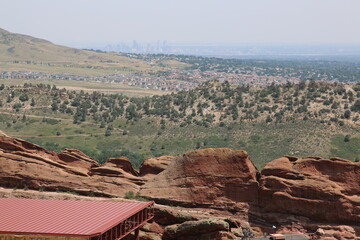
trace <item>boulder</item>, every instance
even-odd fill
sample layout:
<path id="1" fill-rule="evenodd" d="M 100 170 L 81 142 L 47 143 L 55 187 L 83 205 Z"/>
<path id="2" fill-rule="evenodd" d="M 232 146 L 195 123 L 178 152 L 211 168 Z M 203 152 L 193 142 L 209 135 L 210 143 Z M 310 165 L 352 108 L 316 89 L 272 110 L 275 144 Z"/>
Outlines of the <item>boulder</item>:
<path id="1" fill-rule="evenodd" d="M 314 235 L 313 239 L 323 239 L 344 240 L 356 240 L 360 239 L 360 236 L 356 236 L 356 232 L 353 227 L 341 225 L 336 226 L 324 225 L 319 228 L 316 231 Z"/>
<path id="2" fill-rule="evenodd" d="M 176 232 L 176 236 L 193 235 L 198 235 L 204 233 L 212 232 L 217 231 L 228 231 L 229 229 L 229 224 L 226 222 L 222 220 L 214 218 L 209 218 L 211 219 L 206 219 L 195 221 L 188 221 L 181 224 L 177 227 Z"/>
<path id="3" fill-rule="evenodd" d="M 213 233 L 217 234 L 221 231 L 229 231 L 229 224 L 222 220 L 214 218 L 204 219 L 196 221 L 188 221 L 178 225 L 171 225 L 165 228 L 165 232 L 164 233 L 165 239 L 201 239 L 206 235 Z M 219 239 L 217 238 L 209 238 L 212 239 Z"/>
<path id="4" fill-rule="evenodd" d="M 212 149 L 210 148 L 189 152 L 171 162 L 165 170 L 148 181 L 141 189 L 141 195 L 164 203 L 176 203 L 184 205 L 212 205 L 216 204 L 220 206 L 226 207 L 226 202 L 245 202 L 257 204 L 258 198 L 258 186 L 257 177 L 259 173 L 245 151 L 224 148 Z"/>
<path id="5" fill-rule="evenodd" d="M 172 207 L 167 207 L 163 206 L 155 205 L 154 210 L 154 221 L 162 225 L 169 225 L 182 223 L 186 221 L 197 220 L 197 218 L 189 214 L 184 213 L 171 208 Z"/>
<path id="6" fill-rule="evenodd" d="M 145 232 L 151 232 L 159 234 L 163 234 L 164 230 L 159 224 L 154 221 L 152 222 L 148 222 L 143 225 L 140 229 Z"/>

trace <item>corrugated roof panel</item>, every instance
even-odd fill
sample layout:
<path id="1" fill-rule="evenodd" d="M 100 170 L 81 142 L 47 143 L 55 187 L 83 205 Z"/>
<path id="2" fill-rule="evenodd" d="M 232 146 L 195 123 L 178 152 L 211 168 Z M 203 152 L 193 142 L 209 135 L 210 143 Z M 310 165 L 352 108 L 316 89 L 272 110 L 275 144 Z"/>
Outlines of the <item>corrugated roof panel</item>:
<path id="1" fill-rule="evenodd" d="M 136 213 L 152 204 L 154 202 L 141 202 L 137 203 L 121 202 L 108 202 L 52 200 L 0 198 L 0 233 L 15 234 L 33 234 L 71 236 L 94 236 L 102 233 Z"/>

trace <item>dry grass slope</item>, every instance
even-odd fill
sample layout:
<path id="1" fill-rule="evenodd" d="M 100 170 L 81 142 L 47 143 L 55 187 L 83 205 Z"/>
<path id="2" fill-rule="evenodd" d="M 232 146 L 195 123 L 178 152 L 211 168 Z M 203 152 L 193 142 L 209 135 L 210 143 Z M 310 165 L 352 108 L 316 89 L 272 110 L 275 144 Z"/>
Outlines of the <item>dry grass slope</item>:
<path id="1" fill-rule="evenodd" d="M 129 72 L 143 70 L 151 68 L 148 64 L 140 60 L 132 59 L 110 53 L 101 53 L 90 51 L 82 50 L 56 45 L 46 40 L 20 34 L 11 33 L 0 28 L 0 61 L 3 62 L 0 66 L 0 70 L 21 70 L 38 71 L 77 74 L 83 74 L 87 75 L 96 74 L 104 74 L 112 72 Z M 83 69 L 86 71 L 81 71 Z"/>

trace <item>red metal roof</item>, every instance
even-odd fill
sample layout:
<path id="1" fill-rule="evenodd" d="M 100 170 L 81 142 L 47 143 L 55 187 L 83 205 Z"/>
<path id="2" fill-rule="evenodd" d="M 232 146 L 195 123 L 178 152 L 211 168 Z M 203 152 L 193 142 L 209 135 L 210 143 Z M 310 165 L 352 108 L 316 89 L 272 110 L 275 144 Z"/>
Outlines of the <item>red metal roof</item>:
<path id="1" fill-rule="evenodd" d="M 99 235 L 141 210 L 153 204 L 153 202 L 140 202 L 136 203 L 122 202 L 106 202 L 84 201 L 48 200 L 32 199 L 28 199 L 0 198 L 0 234 L 29 234 L 50 235 L 67 236 L 90 237 Z"/>

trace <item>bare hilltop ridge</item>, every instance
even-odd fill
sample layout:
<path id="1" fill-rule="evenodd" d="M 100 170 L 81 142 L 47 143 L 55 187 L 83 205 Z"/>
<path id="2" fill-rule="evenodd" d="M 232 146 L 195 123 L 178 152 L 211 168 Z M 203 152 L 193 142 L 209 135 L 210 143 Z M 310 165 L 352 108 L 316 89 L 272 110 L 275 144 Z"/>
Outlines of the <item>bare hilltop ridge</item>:
<path id="1" fill-rule="evenodd" d="M 60 192 L 65 192 L 89 196 L 136 199 L 144 198 L 174 207 L 158 206 L 155 222 L 147 229 L 143 229 L 143 235 L 158 236 L 150 239 L 200 239 L 203 234 L 213 234 L 211 239 L 235 239 L 242 233 L 241 228 L 247 228 L 259 236 L 266 232 L 271 232 L 272 226 L 277 226 L 276 231 L 281 233 L 294 232 L 315 236 L 317 240 L 327 236 L 340 236 L 335 239 L 354 239 L 359 236 L 360 206 L 359 192 L 360 174 L 360 164 L 338 158 L 325 159 L 320 157 L 301 158 L 286 156 L 269 162 L 260 173 L 245 151 L 222 148 L 212 148 L 193 151 L 174 157 L 169 156 L 145 159 L 139 171 L 133 168 L 129 160 L 125 157 L 108 159 L 103 165 L 98 163 L 78 150 L 66 149 L 58 154 L 23 140 L 9 137 L 2 133 L 0 137 L 0 163 L 1 195 L 6 197 L 13 196 L 27 196 L 26 191 L 37 190 L 31 195 L 43 198 L 62 198 Z M 183 232 L 180 224 L 204 226 L 203 220 L 208 228 L 193 232 Z M 222 227 L 211 228 L 218 225 L 220 221 Z M 51 195 L 47 192 L 59 192 Z"/>
<path id="2" fill-rule="evenodd" d="M 54 44 L 49 41 L 25 35 L 13 33 L 0 29 L 0 61 L 4 64 L 13 64 L 12 68 L 22 67 L 32 70 L 43 67 L 49 71 L 53 69 L 51 72 L 56 72 L 56 71 L 66 67 L 71 69 L 84 68 L 91 74 L 91 68 L 87 69 L 87 65 L 93 65 L 94 69 L 97 65 L 105 71 L 108 69 L 114 71 L 122 69 L 133 69 L 140 68 L 141 65 L 146 65 L 141 61 L 124 57 L 109 53 L 101 53 L 90 51 L 71 48 Z M 8 65 L 4 65 L 2 67 L 4 68 Z M 27 63 L 29 66 L 25 67 Z"/>

